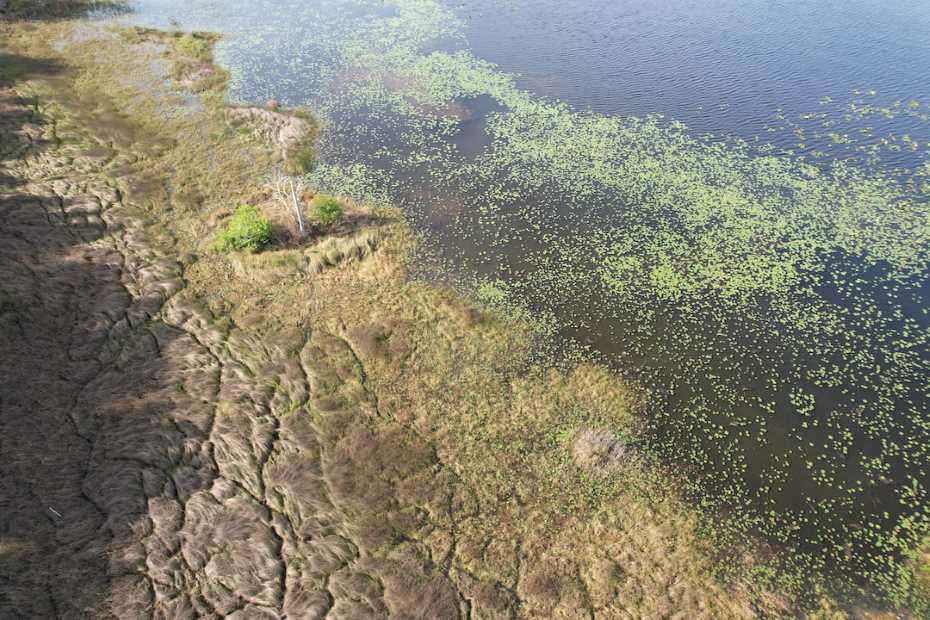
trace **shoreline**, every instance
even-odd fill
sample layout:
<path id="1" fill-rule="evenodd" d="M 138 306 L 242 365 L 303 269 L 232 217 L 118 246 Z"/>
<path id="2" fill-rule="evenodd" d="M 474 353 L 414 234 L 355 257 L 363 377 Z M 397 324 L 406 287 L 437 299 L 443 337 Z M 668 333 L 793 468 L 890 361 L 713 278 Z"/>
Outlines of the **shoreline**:
<path id="1" fill-rule="evenodd" d="M 271 383 L 252 385 L 254 410 L 238 413 L 255 428 L 276 421 L 268 451 L 249 457 L 285 467 L 290 448 L 305 459 L 306 469 L 321 472 L 321 480 L 304 481 L 298 471 L 289 474 L 306 487 L 274 493 L 262 470 L 249 496 L 260 496 L 269 512 L 302 522 L 314 484 L 333 487 L 324 470 L 350 483 L 332 503 L 341 513 L 344 530 L 365 533 L 358 541 L 344 532 L 357 554 L 328 577 L 354 562 L 381 572 L 381 599 L 388 612 L 443 600 L 459 611 L 494 610 L 523 617 L 576 617 L 580 613 L 611 615 L 636 598 L 643 614 L 690 610 L 690 617 L 753 617 L 760 611 L 790 613 L 788 603 L 751 584 L 718 584 L 708 552 L 696 531 L 695 515 L 669 491 L 649 464 L 622 454 L 612 438 L 633 428 L 635 403 L 629 388 L 602 370 L 585 367 L 563 374 L 543 368 L 517 372 L 525 342 L 512 326 L 465 303 L 451 292 L 407 280 L 404 262 L 411 242 L 402 224 L 373 220 L 346 231 L 344 244 L 376 227 L 378 239 L 371 253 L 355 258 L 350 250 L 319 272 L 310 269 L 310 248 L 299 246 L 257 254 L 215 255 L 204 250 L 235 204 L 266 200 L 256 170 L 273 168 L 274 156 L 252 136 L 231 129 L 209 95 L 202 106 L 186 104 L 151 71 L 159 52 L 106 34 L 66 46 L 73 74 L 51 88 L 50 100 L 73 94 L 78 127 L 96 133 L 91 140 L 117 153 L 102 169 L 151 222 L 146 226 L 174 237 L 170 251 L 179 257 L 185 292 L 212 312 L 210 323 L 227 323 L 225 342 L 235 333 L 270 359 L 254 364 L 238 360 L 245 370 Z M 391 599 L 386 592 L 409 587 L 402 570 L 424 574 L 420 600 Z M 231 464 L 214 466 L 217 478 L 246 489 L 247 467 L 233 458 Z M 261 601 L 286 608 L 290 586 L 288 561 L 281 552 L 285 588 Z M 113 167 L 121 143 L 144 146 L 140 159 Z M 282 542 L 300 547 L 299 537 L 287 541 L 287 529 L 300 530 L 294 521 L 271 529 Z M 50 38 L 67 36 L 69 25 L 43 24 Z M 261 377 L 261 364 L 280 365 L 284 372 Z M 121 101 L 98 96 L 115 92 L 124 79 Z M 317 444 L 319 456 L 311 456 L 302 440 Z M 645 479 L 648 492 L 629 491 Z M 200 445 L 216 450 L 210 434 Z M 315 355 L 329 362 L 313 368 Z M 334 609 L 340 600 L 327 588 Z M 593 460 L 577 456 L 586 449 Z"/>

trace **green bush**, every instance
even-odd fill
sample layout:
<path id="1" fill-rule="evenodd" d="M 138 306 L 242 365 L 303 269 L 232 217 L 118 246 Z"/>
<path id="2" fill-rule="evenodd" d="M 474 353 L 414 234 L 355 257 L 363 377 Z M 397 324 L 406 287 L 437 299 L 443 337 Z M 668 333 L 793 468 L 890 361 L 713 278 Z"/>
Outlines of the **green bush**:
<path id="1" fill-rule="evenodd" d="M 310 219 L 319 226 L 329 226 L 339 221 L 344 216 L 344 209 L 340 202 L 332 196 L 325 194 L 318 194 L 311 200 L 310 207 Z"/>
<path id="2" fill-rule="evenodd" d="M 234 250 L 241 250 L 258 251 L 270 244 L 272 234 L 270 222 L 259 210 L 254 207 L 245 205 L 237 208 L 227 227 L 212 246 L 214 250 L 223 252 Z"/>

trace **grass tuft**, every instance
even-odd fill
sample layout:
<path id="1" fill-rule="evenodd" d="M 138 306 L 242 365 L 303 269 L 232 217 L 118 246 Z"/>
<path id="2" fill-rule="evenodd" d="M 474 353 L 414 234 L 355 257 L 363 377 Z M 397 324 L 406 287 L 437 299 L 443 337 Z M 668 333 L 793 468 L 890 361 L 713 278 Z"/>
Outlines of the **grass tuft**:
<path id="1" fill-rule="evenodd" d="M 178 38 L 175 44 L 175 49 L 182 54 L 201 61 L 208 62 L 212 60 L 212 41 L 196 34 L 184 34 Z"/>

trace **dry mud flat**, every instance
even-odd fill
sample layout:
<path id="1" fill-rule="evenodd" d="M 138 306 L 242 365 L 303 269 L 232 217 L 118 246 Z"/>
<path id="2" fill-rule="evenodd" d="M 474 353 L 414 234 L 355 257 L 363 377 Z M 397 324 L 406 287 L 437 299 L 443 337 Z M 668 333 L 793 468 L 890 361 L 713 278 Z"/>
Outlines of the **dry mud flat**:
<path id="1" fill-rule="evenodd" d="M 453 501 L 431 451 L 396 426 L 378 423 L 376 407 L 364 388 L 362 370 L 347 340 L 326 333 L 309 333 L 297 355 L 286 355 L 217 320 L 186 295 L 180 266 L 172 257 L 172 240 L 162 231 L 154 231 L 101 172 L 139 156 L 115 152 L 38 115 L 32 103 L 7 90 L 2 95 L 3 190 L 0 205 L 0 455 L 0 618 L 156 617 L 332 618 L 468 616 L 470 604 L 443 574 L 447 567 L 425 565 L 411 544 L 408 558 L 376 559 L 370 556 L 392 534 L 390 520 L 419 518 L 395 512 L 397 485 L 418 478 L 409 489 L 441 504 Z M 304 402 L 327 414 L 315 429 L 308 415 L 287 415 Z M 361 472 L 352 464 L 355 453 L 369 461 Z"/>
<path id="2" fill-rule="evenodd" d="M 0 379 L 0 515 L 0 618 L 144 617 L 339 618 L 387 617 L 452 618 L 472 616 L 474 597 L 484 610 L 477 617 L 507 617 L 515 612 L 519 595 L 506 585 L 464 579 L 461 590 L 447 577 L 455 544 L 454 524 L 446 531 L 448 555 L 435 563 L 427 546 L 409 539 L 399 553 L 382 553 L 410 523 L 425 521 L 426 509 L 452 523 L 475 510 L 430 448 L 398 424 L 383 420 L 365 386 L 364 368 L 347 338 L 321 332 L 306 333 L 303 345 L 286 352 L 250 337 L 213 316 L 187 295 L 180 264 L 173 259 L 173 239 L 127 202 L 105 172 L 131 164 L 145 155 L 113 151 L 108 140 L 97 140 L 36 109 L 39 103 L 2 91 L 3 192 L 0 196 L 0 350 L 4 371 Z M 316 419 L 295 411 L 306 407 L 320 413 Z"/>
<path id="3" fill-rule="evenodd" d="M 147 155 L 114 150 L 110 139 L 95 139 L 32 100 L 7 89 L 1 93 L 3 180 L 0 208 L 0 464 L 0 618 L 508 618 L 539 596 L 544 611 L 560 605 L 558 577 L 522 567 L 518 543 L 498 551 L 512 569 L 499 580 L 481 579 L 452 564 L 457 546 L 456 527 L 479 511 L 473 496 L 439 460 L 433 448 L 399 423 L 384 418 L 366 386 L 365 368 L 349 337 L 308 329 L 303 342 L 286 350 L 253 338 L 211 314 L 189 296 L 171 236 L 126 200 L 109 174 Z M 589 598 L 575 583 L 562 603 L 571 615 L 591 616 Z M 374 355 L 385 356 L 365 331 L 355 335 Z M 403 533 L 416 530 L 433 539 L 428 545 Z"/>

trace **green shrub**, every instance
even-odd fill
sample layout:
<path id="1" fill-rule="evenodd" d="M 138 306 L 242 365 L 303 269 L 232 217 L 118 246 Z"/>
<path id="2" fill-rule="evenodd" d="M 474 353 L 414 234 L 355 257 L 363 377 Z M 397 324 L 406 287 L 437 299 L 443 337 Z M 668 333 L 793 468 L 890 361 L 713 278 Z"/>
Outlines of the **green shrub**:
<path id="1" fill-rule="evenodd" d="M 318 194 L 311 200 L 310 207 L 310 219 L 319 226 L 329 226 L 339 221 L 344 216 L 344 209 L 340 202 L 332 196 L 325 194 Z"/>
<path id="2" fill-rule="evenodd" d="M 258 251 L 267 246 L 271 241 L 271 226 L 267 218 L 255 207 L 243 205 L 237 208 L 226 229 L 222 232 L 212 248 L 217 251 L 245 250 Z"/>

